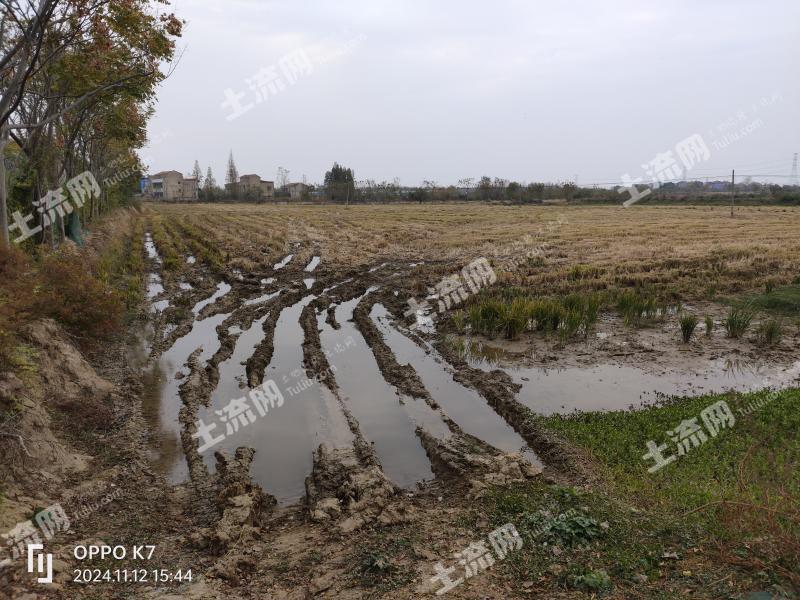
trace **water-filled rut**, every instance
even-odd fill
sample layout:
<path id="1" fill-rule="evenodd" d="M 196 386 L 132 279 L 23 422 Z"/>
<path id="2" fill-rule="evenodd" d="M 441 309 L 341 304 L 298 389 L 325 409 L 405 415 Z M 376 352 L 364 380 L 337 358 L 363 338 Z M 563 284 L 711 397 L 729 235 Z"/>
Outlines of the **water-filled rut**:
<path id="1" fill-rule="evenodd" d="M 352 435 L 333 394 L 315 379 L 307 377 L 303 364 L 303 331 L 299 320 L 304 307 L 316 298 L 311 294 L 282 310 L 275 326 L 272 358 L 264 374 L 263 381 L 273 381 L 283 396 L 283 405 L 273 407 L 263 417 L 254 411 L 246 424 L 239 427 L 213 448 L 233 454 L 238 446 L 252 447 L 256 452 L 251 471 L 254 481 L 259 484 L 282 504 L 295 503 L 304 495 L 304 481 L 311 471 L 313 451 L 323 442 L 330 447 L 352 446 Z M 218 421 L 231 401 L 247 395 L 245 362 L 262 340 L 265 316 L 240 335 L 230 358 L 219 365 L 219 382 L 213 393 L 210 405 L 200 411 L 200 418 L 206 422 Z M 202 455 L 206 465 L 213 470 L 214 463 L 213 450 L 208 450 Z"/>
<path id="2" fill-rule="evenodd" d="M 361 298 L 359 297 L 335 307 L 335 317 L 341 328 L 337 330 L 325 322 L 325 313 L 318 316 L 321 345 L 330 363 L 343 400 L 357 422 L 363 435 L 373 446 L 384 472 L 397 486 L 408 487 L 417 482 L 433 478 L 430 462 L 415 431 L 417 424 L 435 429 L 437 433 L 443 433 L 441 424 L 437 425 L 438 415 L 420 405 L 417 399 L 402 398 L 395 389 L 384 380 L 372 352 L 352 322 L 353 311 Z"/>
<path id="3" fill-rule="evenodd" d="M 447 416 L 453 420 L 463 431 L 476 437 L 505 452 L 521 452 L 532 463 L 539 463 L 538 458 L 527 448 L 527 444 L 519 434 L 495 412 L 477 392 L 455 381 L 444 360 L 438 357 L 432 348 L 427 354 L 414 342 L 399 331 L 392 325 L 389 313 L 381 304 L 375 304 L 372 309 L 370 316 L 382 334 L 385 342 L 393 352 L 398 362 L 410 364 L 419 376 L 425 387 Z"/>

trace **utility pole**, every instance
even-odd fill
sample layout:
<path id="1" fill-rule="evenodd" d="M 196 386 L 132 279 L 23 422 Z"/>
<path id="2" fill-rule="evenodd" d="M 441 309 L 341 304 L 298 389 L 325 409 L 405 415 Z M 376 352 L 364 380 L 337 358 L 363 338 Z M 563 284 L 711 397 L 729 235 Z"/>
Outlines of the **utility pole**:
<path id="1" fill-rule="evenodd" d="M 734 212 L 735 190 L 735 170 L 732 170 L 731 183 L 731 217 L 734 218 Z"/>

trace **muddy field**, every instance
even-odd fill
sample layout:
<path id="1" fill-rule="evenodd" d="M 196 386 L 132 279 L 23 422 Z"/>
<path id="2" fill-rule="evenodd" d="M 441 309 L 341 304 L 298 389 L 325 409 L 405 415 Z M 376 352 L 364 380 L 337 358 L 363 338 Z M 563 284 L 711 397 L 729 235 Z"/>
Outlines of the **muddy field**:
<path id="1" fill-rule="evenodd" d="M 671 397 L 795 385 L 800 372 L 798 322 L 787 319 L 781 342 L 765 350 L 749 336 L 731 340 L 721 332 L 731 298 L 792 282 L 800 271 L 800 211 L 780 208 L 741 208 L 731 220 L 726 208 L 431 206 L 350 207 L 229 205 L 147 205 L 137 220 L 147 267 L 147 307 L 128 344 L 126 365 L 136 383 L 147 466 L 189 529 L 173 536 L 176 554 L 201 564 L 202 580 L 177 592 L 188 597 L 416 597 L 434 593 L 433 566 L 472 541 L 459 521 L 491 487 L 592 484 L 584 455 L 540 425 L 535 416 L 644 407 Z M 660 291 L 702 321 L 692 342 L 682 345 L 677 317 L 669 313 L 643 327 L 630 327 L 610 308 L 602 309 L 595 327 L 573 340 L 527 331 L 511 340 L 475 334 L 455 325 L 452 312 L 471 302 L 465 297 L 440 313 L 436 285 L 482 257 L 494 270 L 486 288 L 524 288 L 544 297 L 637 286 Z M 552 589 L 546 581 L 518 580 L 499 570 L 449 592 L 452 597 L 530 597 L 537 590 L 551 597 L 586 597 L 580 592 Z M 385 547 L 392 537 L 412 540 L 395 555 L 405 574 L 369 580 L 382 567 L 364 568 L 358 545 Z M 703 317 L 712 319 L 716 331 L 703 336 Z M 651 597 L 644 589 L 617 597 Z M 428 307 L 409 311 L 408 299 Z"/>
<path id="2" fill-rule="evenodd" d="M 304 499 L 314 451 L 321 445 L 358 457 L 362 465 L 378 465 L 393 484 L 407 489 L 446 473 L 441 447 L 486 444 L 482 452 L 518 453 L 527 464 L 541 466 L 531 432 L 490 405 L 479 389 L 496 377 L 499 401 L 522 405 L 536 413 L 622 409 L 670 395 L 754 388 L 768 379 L 778 384 L 793 364 L 796 332 L 767 354 L 749 342 L 717 336 L 683 348 L 675 319 L 644 330 L 629 330 L 613 315 L 605 315 L 591 339 L 568 344 L 528 336 L 513 342 L 409 331 L 415 320 L 406 314 L 408 298 L 423 300 L 439 280 L 481 256 L 492 259 L 502 286 L 511 282 L 555 292 L 635 281 L 668 282 L 675 294 L 683 287 L 688 309 L 713 316 L 719 327 L 725 308 L 707 300 L 709 286 L 716 285 L 715 295 L 742 289 L 742 271 L 749 270 L 749 284 L 798 271 L 787 237 L 796 234 L 797 211 L 742 209 L 736 219 L 725 218 L 723 209 L 652 208 L 643 210 L 488 207 L 340 207 L 164 206 L 148 208 L 162 240 L 147 242 L 153 266 L 150 298 L 153 303 L 154 338 L 149 344 L 161 370 L 150 379 L 151 417 L 160 434 L 153 453 L 175 483 L 189 474 L 180 439 L 187 425 L 217 422 L 221 433 L 225 406 L 265 380 L 275 381 L 286 402 L 264 418 L 240 417 L 241 429 L 214 448 L 233 452 L 239 445 L 254 448 L 253 479 L 284 506 Z M 454 367 L 434 348 L 438 344 L 465 358 L 471 367 L 488 373 L 479 386 L 468 380 L 468 370 L 454 376 Z M 756 246 L 745 240 L 770 227 L 770 240 Z M 203 378 L 200 389 L 193 389 L 191 354 Z M 195 458 L 213 473 L 213 451 Z M 165 255 L 179 256 L 179 264 L 163 269 Z M 718 271 L 713 281 L 705 275 L 706 268 Z M 205 251 L 207 259 L 197 261 L 196 250 Z M 197 444 L 189 443 L 190 463 Z"/>

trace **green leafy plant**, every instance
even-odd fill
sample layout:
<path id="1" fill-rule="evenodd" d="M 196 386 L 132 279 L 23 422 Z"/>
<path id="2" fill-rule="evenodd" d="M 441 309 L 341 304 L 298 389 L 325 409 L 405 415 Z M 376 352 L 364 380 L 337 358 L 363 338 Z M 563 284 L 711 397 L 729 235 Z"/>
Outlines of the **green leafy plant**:
<path id="1" fill-rule="evenodd" d="M 605 570 L 586 570 L 582 575 L 572 575 L 569 579 L 569 584 L 574 588 L 588 591 L 599 592 L 607 591 L 611 590 L 613 586 L 610 578 L 608 574 Z"/>
<path id="2" fill-rule="evenodd" d="M 464 334 L 466 325 L 467 318 L 463 310 L 460 309 L 453 312 L 451 316 L 451 320 L 455 329 L 459 334 Z"/>
<path id="3" fill-rule="evenodd" d="M 659 317 L 663 318 L 674 308 L 669 304 L 665 302 L 659 302 L 655 296 L 632 289 L 627 289 L 617 293 L 616 298 L 616 308 L 628 326 L 638 327 Z"/>

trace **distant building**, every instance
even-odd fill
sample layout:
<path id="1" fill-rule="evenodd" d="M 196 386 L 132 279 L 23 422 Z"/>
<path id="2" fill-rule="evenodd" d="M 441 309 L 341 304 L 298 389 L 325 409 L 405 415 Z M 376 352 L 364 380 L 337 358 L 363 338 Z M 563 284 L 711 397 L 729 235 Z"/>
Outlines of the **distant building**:
<path id="1" fill-rule="evenodd" d="M 155 199 L 177 201 L 188 201 L 197 199 L 197 180 L 194 178 L 184 178 L 180 172 L 172 170 L 157 173 L 144 179 L 143 182 L 144 194 Z"/>
<path id="2" fill-rule="evenodd" d="M 238 186 L 238 190 L 242 195 L 247 196 L 251 195 L 258 196 L 264 199 L 272 199 L 274 196 L 274 182 L 262 180 L 259 175 L 254 174 L 240 176 Z"/>
<path id="3" fill-rule="evenodd" d="M 298 182 L 296 183 L 290 183 L 286 185 L 286 188 L 289 193 L 291 199 L 297 200 L 302 199 L 308 196 L 309 186 L 304 183 Z"/>
<path id="4" fill-rule="evenodd" d="M 183 179 L 183 190 L 184 198 L 187 199 L 196 200 L 198 197 L 198 185 L 197 178 L 191 177 L 187 177 Z"/>

